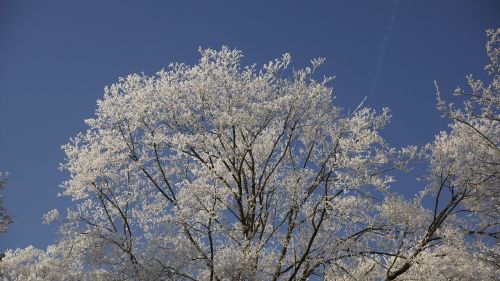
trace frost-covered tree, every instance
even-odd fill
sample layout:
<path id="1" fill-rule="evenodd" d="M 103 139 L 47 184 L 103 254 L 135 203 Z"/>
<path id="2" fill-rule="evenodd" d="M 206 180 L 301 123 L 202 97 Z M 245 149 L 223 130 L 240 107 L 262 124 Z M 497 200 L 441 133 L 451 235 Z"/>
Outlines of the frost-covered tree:
<path id="1" fill-rule="evenodd" d="M 8 225 L 12 223 L 12 219 L 10 215 L 8 213 L 5 207 L 2 199 L 2 195 L 0 195 L 0 235 L 6 232 L 8 227 Z M 4 174 L 0 172 L 0 191 L 1 191 L 5 188 L 6 182 L 6 174 Z M 2 260 L 5 255 L 3 252 L 0 252 L 0 261 Z"/>
<path id="2" fill-rule="evenodd" d="M 421 153 L 411 146 L 397 151 L 389 147 L 379 133 L 390 117 L 386 108 L 380 114 L 362 105 L 352 112 L 346 112 L 334 104 L 329 77 L 317 82 L 312 76 L 324 60 L 316 58 L 308 68 L 289 71 L 290 56 L 286 55 L 263 66 L 241 66 L 242 55 L 240 51 L 223 48 L 219 51 L 203 50 L 198 65 L 173 64 L 168 71 L 160 71 L 155 76 L 130 75 L 105 90 L 104 98 L 99 101 L 95 118 L 86 121 L 90 129 L 74 138 L 64 148 L 68 159 L 61 167 L 72 175 L 63 185 L 63 194 L 72 198 L 75 203 L 61 220 L 56 209 L 44 216 L 44 221 L 62 220 L 59 241 L 44 251 L 30 247 L 8 252 L 0 267 L 0 274 L 6 280 L 307 280 L 315 277 L 327 280 L 441 280 L 494 279 L 498 270 L 498 141 L 498 65 L 488 67 L 494 78 L 491 87 L 485 86 L 478 93 L 491 100 L 485 92 L 493 92 L 497 105 L 485 102 L 477 112 L 467 105 L 463 111 L 453 108 L 448 111 L 454 120 L 449 133 L 442 133 Z M 390 190 L 389 185 L 393 180 L 388 172 L 405 166 L 413 157 L 424 157 L 426 151 L 430 172 L 425 179 L 428 185 L 416 199 L 408 200 Z M 498 58 L 497 32 L 492 32 L 488 50 L 493 62 Z"/>
<path id="3" fill-rule="evenodd" d="M 48 270 L 51 259 L 61 259 L 82 270 L 83 274 L 99 274 L 110 280 L 138 279 L 143 280 L 171 279 L 212 280 L 263 280 L 304 279 L 323 272 L 342 259 L 364 252 L 385 227 L 377 221 L 378 194 L 384 194 L 392 179 L 382 172 L 391 169 L 396 152 L 388 147 L 378 132 L 389 120 L 388 109 L 379 114 L 362 106 L 348 114 L 332 104 L 332 90 L 327 84 L 330 80 L 315 81 L 311 76 L 324 60 L 314 59 L 311 66 L 301 70 L 288 71 L 291 56 L 287 54 L 257 70 L 255 65 L 241 67 L 241 51 L 223 48 L 219 51 L 203 50 L 200 63 L 192 67 L 174 63 L 168 71 L 160 71 L 155 76 L 131 75 L 105 90 L 104 100 L 99 100 L 95 118 L 86 120 L 89 130 L 80 134 L 64 147 L 68 160 L 62 166 L 72 176 L 64 185 L 64 195 L 72 197 L 77 203 L 68 210 L 61 229 L 61 241 L 46 253 L 31 249 L 7 253 L 7 260 L 21 259 L 35 267 L 23 266 L 28 272 L 22 276 L 52 274 L 58 270 Z M 52 211 L 45 218 L 50 220 L 58 217 L 58 211 Z M 404 152 L 410 155 L 415 152 L 410 149 Z"/>
<path id="4" fill-rule="evenodd" d="M 8 213 L 4 205 L 1 194 L 0 197 L 0 234 L 1 234 L 7 231 L 7 229 L 8 225 L 12 223 L 12 219 L 10 215 Z M 5 188 L 6 184 L 6 177 L 7 175 L 0 172 L 0 191 L 1 191 Z"/>
<path id="5" fill-rule="evenodd" d="M 486 31 L 489 38 L 486 49 L 490 62 L 485 68 L 489 76 L 490 82 L 485 82 L 468 75 L 467 80 L 468 90 L 457 88 L 453 94 L 465 99 L 462 108 L 443 101 L 436 83 L 438 102 L 438 108 L 444 115 L 452 120 L 449 132 L 441 132 L 427 148 L 429 152 L 429 173 L 426 177 L 428 185 L 416 200 L 432 200 L 431 209 L 426 211 L 428 217 L 420 230 L 408 230 L 408 225 L 403 223 L 396 236 L 399 244 L 394 258 L 388 260 L 390 266 L 385 269 L 387 280 L 494 280 L 500 279 L 500 247 L 498 241 L 500 237 L 500 86 L 500 29 Z"/>

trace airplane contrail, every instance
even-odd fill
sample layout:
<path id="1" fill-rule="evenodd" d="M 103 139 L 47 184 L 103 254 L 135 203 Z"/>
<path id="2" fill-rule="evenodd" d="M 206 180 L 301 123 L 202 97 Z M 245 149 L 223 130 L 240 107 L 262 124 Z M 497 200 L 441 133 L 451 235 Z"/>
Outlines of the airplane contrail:
<path id="1" fill-rule="evenodd" d="M 397 0 L 394 0 L 392 4 L 392 12 L 389 18 L 388 18 L 386 26 L 384 30 L 384 34 L 379 45 L 377 58 L 375 70 L 372 83 L 370 90 L 370 97 L 375 97 L 378 84 L 380 77 L 382 73 L 382 69 L 385 58 L 386 52 L 389 45 L 390 37 L 393 29 L 393 25 L 397 16 L 398 12 L 398 7 L 401 1 Z"/>

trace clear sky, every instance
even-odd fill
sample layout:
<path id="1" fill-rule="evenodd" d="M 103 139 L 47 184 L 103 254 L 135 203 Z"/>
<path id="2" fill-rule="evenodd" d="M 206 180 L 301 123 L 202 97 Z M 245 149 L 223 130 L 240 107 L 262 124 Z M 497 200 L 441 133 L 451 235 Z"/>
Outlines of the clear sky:
<path id="1" fill-rule="evenodd" d="M 320 73 L 338 77 L 331 83 L 337 97 L 335 103 L 347 109 L 355 108 L 366 95 L 367 104 L 379 109 L 386 105 L 392 109 L 393 120 L 384 132 L 389 144 L 397 147 L 407 144 L 421 145 L 432 140 L 437 132 L 446 128 L 446 122 L 435 109 L 434 80 L 439 80 L 443 94 L 448 94 L 459 84 L 464 84 L 464 76 L 471 73 L 483 76 L 482 67 L 488 62 L 484 49 L 486 28 L 500 27 L 500 1 L 412 1 L 408 0 L 392 1 L 200 1 L 189 0 L 177 1 L 48 1 L 0 0 L 0 171 L 10 171 L 9 181 L 3 197 L 7 207 L 15 219 L 8 232 L 0 238 L 0 250 L 31 245 L 43 248 L 56 239 L 56 227 L 41 225 L 41 215 L 54 207 L 63 208 L 72 202 L 66 198 L 57 197 L 60 182 L 69 177 L 56 168 L 65 159 L 60 146 L 85 128 L 83 120 L 93 116 L 97 101 L 102 95 L 104 86 L 116 82 L 118 77 L 137 72 L 152 74 L 174 61 L 194 64 L 198 59 L 197 47 L 219 48 L 223 45 L 244 50 L 245 62 L 262 64 L 287 52 L 291 53 L 294 65 L 302 67 L 312 58 L 324 57 L 328 60 Z M 408 196 L 417 192 L 419 185 L 410 180 L 403 180 L 395 186 Z"/>

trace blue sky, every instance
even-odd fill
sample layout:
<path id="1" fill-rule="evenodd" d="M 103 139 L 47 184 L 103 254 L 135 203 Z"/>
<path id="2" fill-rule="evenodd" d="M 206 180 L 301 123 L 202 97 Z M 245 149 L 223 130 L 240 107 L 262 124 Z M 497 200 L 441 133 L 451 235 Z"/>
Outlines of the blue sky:
<path id="1" fill-rule="evenodd" d="M 57 198 L 58 184 L 69 176 L 56 169 L 64 159 L 60 146 L 85 128 L 83 120 L 93 116 L 97 101 L 102 95 L 104 86 L 116 82 L 118 77 L 137 72 L 152 74 L 174 61 L 195 64 L 198 58 L 197 48 L 227 46 L 244 50 L 246 63 L 264 63 L 286 52 L 291 53 L 295 67 L 303 66 L 312 58 L 324 56 L 327 60 L 320 74 L 336 75 L 336 79 L 331 84 L 337 97 L 335 103 L 345 108 L 355 108 L 364 97 L 368 97 L 366 104 L 379 109 L 387 105 L 392 110 L 393 120 L 384 132 L 389 144 L 397 147 L 408 144 L 421 145 L 432 140 L 436 133 L 446 128 L 447 123 L 435 109 L 434 80 L 439 80 L 443 94 L 451 93 L 455 86 L 464 84 L 464 76 L 471 73 L 484 77 L 483 66 L 488 62 L 484 50 L 486 28 L 500 27 L 500 1 L 494 1 L 261 1 L 48 1 L 0 0 L 0 171 L 10 171 L 9 181 L 3 197 L 7 207 L 16 220 L 6 234 L 0 237 L 0 250 L 31 245 L 43 248 L 56 239 L 55 227 L 40 224 L 42 214 L 55 207 L 63 208 L 72 202 L 66 198 Z M 406 176 L 395 186 L 408 196 L 417 192 L 419 185 Z"/>

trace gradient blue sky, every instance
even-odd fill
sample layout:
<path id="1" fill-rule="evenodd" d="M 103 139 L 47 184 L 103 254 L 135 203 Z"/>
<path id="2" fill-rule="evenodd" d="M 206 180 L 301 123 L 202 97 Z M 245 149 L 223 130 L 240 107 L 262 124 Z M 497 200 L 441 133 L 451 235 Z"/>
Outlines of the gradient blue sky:
<path id="1" fill-rule="evenodd" d="M 407 144 L 421 145 L 432 140 L 438 131 L 446 128 L 446 122 L 435 109 L 434 80 L 439 80 L 443 93 L 451 93 L 454 87 L 465 82 L 464 76 L 471 73 L 483 76 L 482 68 L 488 62 L 484 50 L 486 28 L 500 27 L 500 1 L 244 1 L 42 1 L 0 0 L 0 171 L 10 171 L 8 186 L 3 195 L 7 207 L 16 219 L 6 234 L 0 237 L 0 249 L 30 246 L 45 247 L 56 239 L 55 226 L 41 225 L 41 215 L 54 207 L 63 208 L 71 203 L 69 199 L 57 197 L 59 183 L 68 177 L 56 168 L 65 159 L 60 146 L 85 128 L 83 120 L 93 116 L 97 100 L 102 96 L 103 87 L 130 73 L 137 72 L 153 73 L 175 61 L 193 64 L 198 60 L 198 46 L 217 48 L 223 45 L 244 50 L 245 62 L 261 64 L 290 51 L 295 66 L 303 66 L 312 58 L 320 56 L 328 59 L 321 73 L 337 76 L 332 85 L 337 96 L 336 103 L 346 108 L 354 108 L 367 95 L 367 104 L 379 109 L 386 105 L 392 109 L 393 121 L 384 132 L 390 144 L 397 147 Z M 408 195 L 416 193 L 419 185 L 405 178 L 396 187 Z"/>

